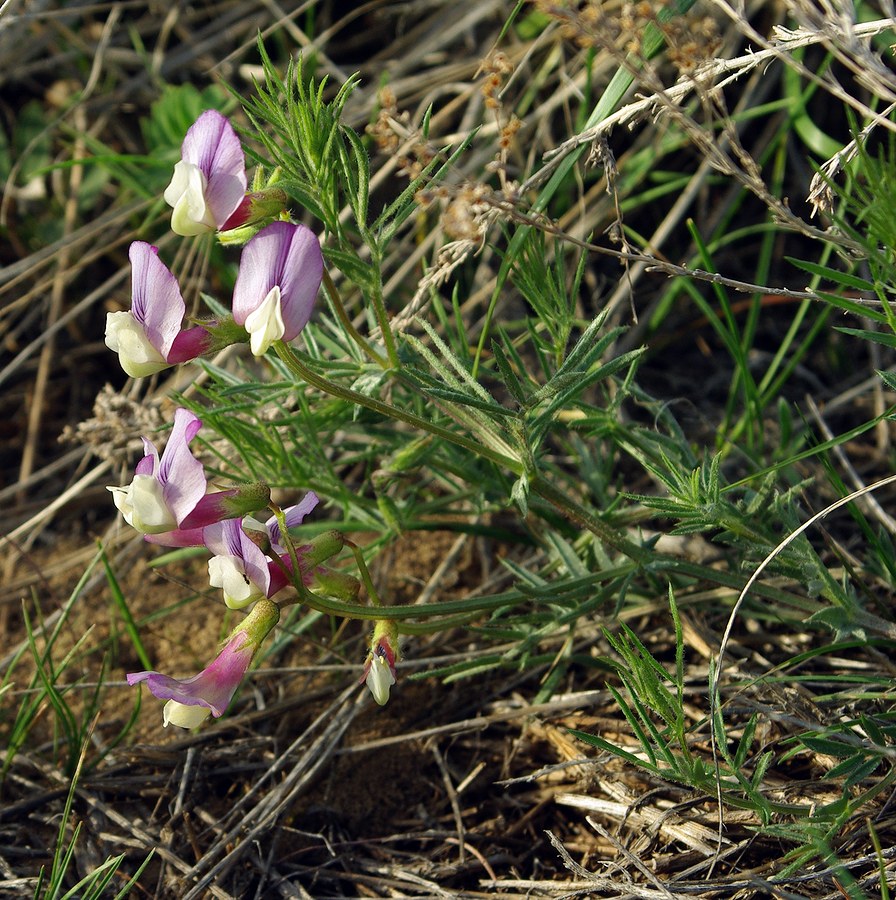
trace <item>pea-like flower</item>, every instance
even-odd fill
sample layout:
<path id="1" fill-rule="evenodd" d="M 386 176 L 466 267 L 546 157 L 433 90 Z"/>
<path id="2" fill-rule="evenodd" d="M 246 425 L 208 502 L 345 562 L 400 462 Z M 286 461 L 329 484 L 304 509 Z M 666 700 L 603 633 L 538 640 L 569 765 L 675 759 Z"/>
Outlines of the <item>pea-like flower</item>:
<path id="1" fill-rule="evenodd" d="M 206 527 L 203 531 L 203 541 L 213 555 L 208 564 L 210 585 L 222 589 L 225 605 L 239 610 L 262 597 L 271 597 L 286 586 L 291 565 L 291 557 L 280 544 L 282 536 L 275 516 L 263 524 L 248 516 L 244 520 L 230 519 Z M 301 523 L 320 501 L 317 495 L 310 491 L 299 503 L 283 511 L 287 527 L 293 527 Z M 272 553 L 279 556 L 279 564 L 263 552 L 258 543 L 267 544 Z M 301 547 L 296 550 L 300 563 L 302 556 Z M 247 530 L 259 537 L 254 540 Z"/>
<path id="2" fill-rule="evenodd" d="M 227 118 L 215 110 L 208 110 L 200 115 L 188 131 L 182 145 L 182 159 L 176 164 L 171 182 L 164 192 L 164 199 L 173 209 L 171 227 L 175 233 L 186 236 L 193 236 L 222 229 L 243 202 L 247 187 L 244 153 L 239 139 Z"/>
<path id="3" fill-rule="evenodd" d="M 323 276 L 323 259 L 319 243 L 315 235 L 305 226 L 279 221 L 264 227 L 244 246 L 234 289 L 232 309 L 234 321 L 249 333 L 251 353 L 261 357 L 276 340 L 291 341 L 300 333 L 310 318 Z"/>
<path id="4" fill-rule="evenodd" d="M 201 427 L 201 420 L 185 408 L 178 408 L 175 413 L 173 427 L 161 458 L 155 445 L 147 438 L 142 438 L 146 455 L 138 462 L 132 482 L 124 487 L 109 487 L 116 505 L 128 523 L 138 531 L 145 534 L 158 534 L 178 528 L 193 511 L 205 494 L 207 483 L 202 463 L 192 455 L 188 446 Z"/>
<path id="5" fill-rule="evenodd" d="M 240 609 L 269 594 L 270 583 L 269 560 L 261 549 L 243 530 L 239 519 L 229 519 L 206 527 L 203 531 L 204 543 L 213 554 L 208 564 L 210 586 L 223 589 L 224 603 L 230 608 Z"/>
<path id="6" fill-rule="evenodd" d="M 196 727 L 210 715 L 220 717 L 226 710 L 264 640 L 277 624 L 280 614 L 279 607 L 273 602 L 263 599 L 258 602 L 243 622 L 233 631 L 215 660 L 197 675 L 184 679 L 178 679 L 153 671 L 127 674 L 127 680 L 130 686 L 144 681 L 153 695 L 167 701 L 163 713 L 164 726 L 171 724 L 187 728 Z"/>
<path id="7" fill-rule="evenodd" d="M 207 351 L 213 342 L 210 334 L 203 326 L 181 329 L 185 313 L 185 304 L 176 278 L 159 258 L 157 249 L 146 242 L 132 242 L 129 251 L 132 273 L 132 310 L 107 313 L 105 343 L 110 349 L 118 353 L 120 363 L 125 372 L 133 377 L 145 377 L 174 365 L 194 359 Z"/>
<path id="8" fill-rule="evenodd" d="M 386 620 L 378 620 L 373 634 L 368 655 L 360 682 L 366 684 L 377 704 L 383 706 L 388 702 L 391 686 L 396 683 L 395 667 L 399 657 L 397 646 L 397 628 L 393 622 Z"/>
<path id="9" fill-rule="evenodd" d="M 287 508 L 283 512 L 287 528 L 295 527 L 301 524 L 306 516 L 315 509 L 319 502 L 319 496 L 310 490 L 299 503 Z M 264 528 L 267 533 L 272 550 L 279 554 L 285 553 L 286 549 L 282 544 L 282 533 L 276 516 L 272 516 L 264 523 Z"/>

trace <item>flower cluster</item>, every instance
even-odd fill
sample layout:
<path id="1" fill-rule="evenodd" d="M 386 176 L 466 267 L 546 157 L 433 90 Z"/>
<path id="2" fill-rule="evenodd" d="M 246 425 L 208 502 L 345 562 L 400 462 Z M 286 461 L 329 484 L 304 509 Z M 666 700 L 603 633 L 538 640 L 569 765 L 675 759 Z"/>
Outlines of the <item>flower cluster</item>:
<path id="1" fill-rule="evenodd" d="M 223 229 L 246 228 L 255 232 L 243 248 L 232 304 L 232 317 L 221 322 L 209 321 L 184 327 L 186 307 L 177 280 L 159 257 L 157 248 L 138 240 L 131 245 L 132 293 L 131 310 L 107 313 L 105 344 L 117 353 L 124 372 L 134 377 L 144 377 L 204 355 L 241 340 L 249 342 L 253 355 L 262 356 L 276 340 L 293 341 L 309 321 L 323 276 L 323 258 L 317 237 L 305 226 L 282 220 L 263 224 L 282 209 L 283 193 L 274 187 L 266 196 L 261 192 L 247 194 L 244 154 L 231 124 L 219 113 L 212 110 L 203 113 L 186 134 L 181 160 L 163 197 L 173 207 L 172 230 L 185 236 Z"/>
<path id="2" fill-rule="evenodd" d="M 231 123 L 212 109 L 202 114 L 189 130 L 164 199 L 172 207 L 171 230 L 186 236 L 217 232 L 223 243 L 244 243 L 229 317 L 185 324 L 186 306 L 176 278 L 160 259 L 158 249 L 140 240 L 131 244 L 132 301 L 130 310 L 107 314 L 106 344 L 117 353 L 123 370 L 133 377 L 143 377 L 217 351 L 228 344 L 247 342 L 253 355 L 263 356 L 275 342 L 295 340 L 310 319 L 323 276 L 323 258 L 317 237 L 307 228 L 285 218 L 283 192 L 275 188 L 248 193 L 243 150 Z M 143 438 L 145 453 L 128 485 L 109 488 L 126 522 L 151 542 L 173 547 L 204 546 L 209 552 L 209 584 L 221 590 L 227 608 L 248 611 L 211 664 L 196 676 L 180 680 L 152 671 L 128 674 L 129 685 L 145 682 L 155 696 L 166 701 L 163 723 L 193 728 L 210 715 L 222 716 L 260 647 L 280 619 L 280 606 L 272 598 L 291 585 L 300 599 L 315 588 L 349 602 L 357 600 L 359 580 L 323 565 L 346 544 L 337 532 L 326 532 L 297 547 L 289 534 L 318 505 L 318 497 L 311 491 L 297 504 L 260 520 L 251 515 L 271 506 L 268 486 L 248 483 L 224 490 L 210 490 L 203 465 L 189 449 L 203 423 L 188 409 L 178 408 L 163 453 L 147 438 Z M 384 703 L 394 679 L 394 634 L 383 633 L 384 649 L 374 652 L 375 668 L 369 662 L 363 676 L 378 703 Z"/>
<path id="3" fill-rule="evenodd" d="M 225 604 L 234 610 L 253 606 L 248 618 L 232 633 L 218 657 L 200 675 L 181 681 L 151 671 L 128 675 L 129 684 L 145 681 L 156 696 L 167 700 L 164 722 L 192 727 L 209 714 L 222 715 L 260 644 L 279 619 L 279 608 L 270 599 L 289 585 L 311 586 L 334 575 L 322 563 L 340 550 L 343 542 L 337 533 L 331 531 L 297 547 L 286 541 L 276 514 L 262 524 L 251 515 L 269 505 L 270 491 L 264 484 L 246 484 L 220 491 L 209 490 L 204 468 L 188 447 L 202 426 L 201 420 L 187 409 L 178 407 L 165 449 L 160 455 L 155 445 L 144 437 L 145 456 L 138 462 L 130 485 L 109 488 L 124 519 L 150 542 L 174 547 L 203 546 L 210 552 L 209 577 L 211 586 L 221 588 Z M 281 520 L 288 529 L 300 524 L 320 501 L 311 491 L 299 503 L 282 511 Z M 202 708 L 185 712 L 184 707 Z"/>

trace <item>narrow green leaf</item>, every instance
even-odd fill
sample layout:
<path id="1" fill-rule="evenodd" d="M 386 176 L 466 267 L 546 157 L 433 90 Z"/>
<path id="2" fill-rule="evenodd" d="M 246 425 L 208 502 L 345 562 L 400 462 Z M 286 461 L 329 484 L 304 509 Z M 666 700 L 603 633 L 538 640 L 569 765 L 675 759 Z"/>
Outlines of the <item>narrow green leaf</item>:
<path id="1" fill-rule="evenodd" d="M 660 775 L 660 771 L 654 764 L 646 762 L 633 754 L 599 736 L 575 730 L 570 730 L 570 734 L 590 745 L 598 748 L 628 762 L 632 765 L 652 772 Z"/>
<path id="2" fill-rule="evenodd" d="M 810 735 L 801 735 L 799 739 L 807 748 L 816 752 L 838 758 L 847 758 L 852 756 L 855 752 L 855 748 L 848 745 L 841 741 L 834 740 L 816 735 Z"/>
<path id="3" fill-rule="evenodd" d="M 528 394 L 513 369 L 508 358 L 499 342 L 492 341 L 492 350 L 498 369 L 501 375 L 502 382 L 517 402 L 522 405 L 526 403 Z"/>
<path id="4" fill-rule="evenodd" d="M 874 292 L 874 284 L 866 279 L 809 261 L 785 256 L 786 260 L 798 268 L 837 284 L 860 291 Z"/>
<path id="5" fill-rule="evenodd" d="M 129 606 L 109 562 L 104 549 L 100 545 L 100 553 L 103 567 L 113 602 L 121 617 L 127 634 L 136 653 L 142 665 L 148 670 L 152 669 L 150 658 L 141 640 L 139 630 L 130 610 Z"/>

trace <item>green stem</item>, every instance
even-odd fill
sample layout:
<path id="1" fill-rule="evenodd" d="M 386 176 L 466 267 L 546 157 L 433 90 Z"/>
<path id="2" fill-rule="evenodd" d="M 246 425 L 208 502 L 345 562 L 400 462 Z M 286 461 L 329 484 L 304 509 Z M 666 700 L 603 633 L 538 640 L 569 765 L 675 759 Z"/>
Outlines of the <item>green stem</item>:
<path id="1" fill-rule="evenodd" d="M 441 600 L 437 603 L 413 604 L 397 604 L 393 606 L 368 606 L 320 596 L 304 589 L 299 601 L 320 612 L 347 619 L 388 620 L 399 623 L 399 630 L 404 634 L 429 634 L 467 624 L 493 610 L 533 602 L 533 597 L 521 591 L 511 590 L 485 597 L 467 597 L 461 600 Z M 611 581 L 631 575 L 636 567 L 629 563 L 604 570 L 596 575 L 583 576 L 578 580 L 582 586 Z M 428 619 L 428 622 L 407 621 L 412 619 Z"/>
<path id="2" fill-rule="evenodd" d="M 323 275 L 323 284 L 335 311 L 343 327 L 355 343 L 372 359 L 384 369 L 390 368 L 389 360 L 376 351 L 366 338 L 356 330 L 345 308 L 340 294 L 328 271 L 324 268 Z"/>
<path id="3" fill-rule="evenodd" d="M 551 483 L 536 475 L 531 478 L 530 490 L 553 505 L 567 518 L 582 525 L 602 542 L 641 567 L 655 573 L 675 574 L 739 590 L 745 585 L 746 579 L 742 576 L 656 552 L 631 541 L 623 531 L 608 524 Z M 278 356 L 295 375 L 321 391 L 446 440 L 518 475 L 522 474 L 524 467 L 521 461 L 491 449 L 484 443 L 459 434 L 409 412 L 330 381 L 312 370 L 282 341 L 275 344 Z M 506 599 L 493 603 L 478 602 L 459 606 L 438 604 L 438 612 L 420 606 L 371 608 L 324 601 L 317 597 L 308 603 L 323 612 L 361 619 L 399 619 L 411 617 L 473 612 L 477 609 L 497 608 L 508 603 Z M 755 594 L 798 608 L 805 608 L 805 599 L 767 585 L 757 584 L 752 587 Z"/>
<path id="4" fill-rule="evenodd" d="M 489 596 L 483 596 L 421 604 L 407 604 L 375 607 L 368 605 L 355 604 L 319 596 L 302 588 L 300 600 L 319 612 L 340 617 L 372 621 L 379 620 L 390 620 L 400 623 L 400 631 L 409 634 L 419 634 L 432 633 L 456 626 L 466 624 L 485 613 L 501 608 L 532 601 L 532 597 L 518 590 L 511 590 Z M 600 571 L 599 575 L 582 577 L 583 584 L 593 582 L 598 583 L 626 577 L 632 573 L 634 567 L 629 563 Z M 406 622 L 410 619 L 431 619 L 431 622 Z"/>
<path id="5" fill-rule="evenodd" d="M 614 549 L 640 565 L 646 565 L 657 558 L 653 552 L 631 541 L 619 530 L 614 528 L 594 515 L 561 491 L 554 485 L 537 476 L 530 481 L 530 491 L 548 501 L 558 509 L 568 518 L 581 524 L 595 535 L 604 544 Z"/>
<path id="6" fill-rule="evenodd" d="M 351 550 L 355 558 L 356 563 L 371 604 L 375 608 L 381 608 L 383 605 L 377 593 L 365 561 L 360 547 L 352 541 L 346 539 L 345 543 Z"/>
<path id="7" fill-rule="evenodd" d="M 406 619 L 439 617 L 427 633 L 438 631 L 456 624 L 462 624 L 487 612 L 526 601 L 528 598 L 518 592 L 508 592 L 491 596 L 418 605 L 373 606 L 347 603 L 326 598 L 306 591 L 300 600 L 319 612 L 344 618 L 372 621 L 381 620 L 401 621 Z M 412 624 L 400 630 L 410 633 L 425 633 L 419 626 Z"/>
<path id="8" fill-rule="evenodd" d="M 390 367 L 398 370 L 401 366 L 388 314 L 378 285 L 371 295 L 375 315 L 377 319 L 386 349 Z"/>
<path id="9" fill-rule="evenodd" d="M 399 634 L 418 636 L 438 633 L 452 629 L 469 625 L 482 617 L 482 610 L 477 612 L 454 615 L 426 622 L 413 622 L 399 621 L 397 628 Z"/>

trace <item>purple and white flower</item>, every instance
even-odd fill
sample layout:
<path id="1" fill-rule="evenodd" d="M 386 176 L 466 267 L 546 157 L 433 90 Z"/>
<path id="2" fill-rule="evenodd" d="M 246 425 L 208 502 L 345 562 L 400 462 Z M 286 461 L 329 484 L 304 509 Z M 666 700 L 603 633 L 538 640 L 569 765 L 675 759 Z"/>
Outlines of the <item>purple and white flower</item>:
<path id="1" fill-rule="evenodd" d="M 207 483 L 202 463 L 191 454 L 189 444 L 202 426 L 201 420 L 188 410 L 179 407 L 175 412 L 173 428 L 161 457 L 153 443 L 144 436 L 143 441 L 146 454 L 137 464 L 134 477 L 129 485 L 122 487 L 109 487 L 116 505 L 127 522 L 138 531 L 145 534 L 158 534 L 178 528 L 195 508 L 205 494 Z"/>
<path id="2" fill-rule="evenodd" d="M 261 549 L 243 530 L 239 519 L 230 519 L 205 527 L 203 532 L 205 545 L 214 554 L 208 564 L 210 586 L 222 589 L 225 603 L 229 608 L 240 609 L 268 595 L 271 583 L 268 558 Z"/>
<path id="3" fill-rule="evenodd" d="M 201 326 L 181 329 L 185 313 L 185 304 L 176 278 L 159 258 L 158 249 L 144 242 L 137 241 L 132 243 L 129 250 L 132 272 L 132 310 L 107 313 L 105 337 L 106 346 L 118 353 L 120 363 L 125 372 L 133 377 L 145 377 L 176 364 L 194 359 L 208 350 L 212 339 L 208 331 Z"/>
<path id="4" fill-rule="evenodd" d="M 323 259 L 319 243 L 314 234 L 305 226 L 279 221 L 268 225 L 256 234 L 244 247 L 234 290 L 232 306 L 234 321 L 249 333 L 251 353 L 261 357 L 276 340 L 291 341 L 300 333 L 310 318 L 323 276 Z"/>
<path id="5" fill-rule="evenodd" d="M 239 610 L 262 597 L 271 597 L 287 585 L 292 565 L 290 556 L 281 545 L 282 536 L 277 519 L 273 515 L 264 525 L 247 515 L 243 520 L 229 519 L 207 527 L 203 530 L 203 541 L 213 555 L 208 564 L 210 585 L 222 588 L 225 605 Z M 287 527 L 297 526 L 318 505 L 319 497 L 311 491 L 299 503 L 283 511 Z M 245 531 L 244 527 L 257 534 L 261 543 L 268 544 L 271 552 L 279 556 L 279 563 L 265 554 L 257 542 Z"/>
<path id="6" fill-rule="evenodd" d="M 239 139 L 227 118 L 215 110 L 208 110 L 200 115 L 188 131 L 182 145 L 182 158 L 175 166 L 173 177 L 163 196 L 166 202 L 173 207 L 171 226 L 175 233 L 186 236 L 192 236 L 222 229 L 244 200 L 247 184 L 244 153 Z"/>
<path id="7" fill-rule="evenodd" d="M 279 606 L 268 600 L 260 600 L 243 622 L 234 630 L 215 660 L 197 675 L 182 680 L 153 671 L 127 674 L 127 680 L 130 685 L 145 682 L 154 696 L 167 701 L 163 714 L 164 726 L 171 724 L 187 728 L 197 727 L 210 714 L 218 718 L 226 711 L 236 690 L 245 676 L 254 657 L 264 640 L 277 624 L 280 615 Z"/>

